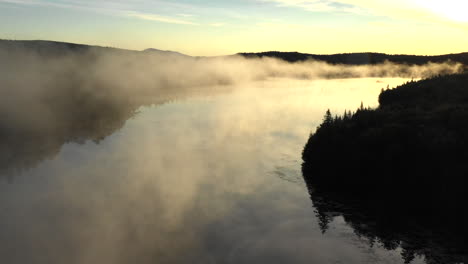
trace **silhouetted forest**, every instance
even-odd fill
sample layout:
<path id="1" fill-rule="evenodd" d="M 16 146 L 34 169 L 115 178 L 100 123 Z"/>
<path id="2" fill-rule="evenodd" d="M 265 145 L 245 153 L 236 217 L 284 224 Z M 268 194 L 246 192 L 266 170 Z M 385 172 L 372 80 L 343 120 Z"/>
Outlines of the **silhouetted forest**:
<path id="1" fill-rule="evenodd" d="M 339 212 L 358 232 L 372 238 L 377 238 L 390 246 L 400 244 L 407 245 L 406 254 L 421 253 L 429 259 L 429 263 L 455 263 L 467 261 L 468 249 L 466 238 L 468 234 L 467 187 L 468 161 L 468 73 L 455 75 L 441 76 L 416 82 L 412 81 L 396 88 L 382 90 L 379 99 L 380 106 L 376 109 L 369 109 L 361 105 L 355 112 L 347 111 L 342 115 L 336 116 L 329 111 L 325 114 L 323 122 L 310 137 L 303 151 L 303 169 L 304 177 L 310 188 L 313 200 L 319 212 L 334 211 Z M 332 200 L 338 198 L 340 206 L 331 205 L 332 201 L 322 207 L 321 202 L 314 198 L 315 193 Z M 455 252 L 461 253 L 462 258 L 448 261 L 439 261 L 440 253 L 450 256 Z M 435 231 L 428 237 L 411 229 L 418 226 Z M 452 237 L 437 242 L 437 249 L 424 249 L 438 237 Z M 345 206 L 357 206 L 359 210 L 348 210 Z"/>
<path id="2" fill-rule="evenodd" d="M 257 58 L 268 57 L 281 59 L 290 62 L 298 62 L 312 59 L 326 62 L 332 64 L 359 65 L 373 65 L 383 63 L 386 61 L 402 64 L 407 64 L 422 65 L 430 62 L 437 63 L 441 63 L 449 61 L 461 63 L 468 66 L 468 53 L 451 54 L 434 56 L 401 55 L 391 55 L 380 53 L 350 53 L 340 54 L 324 55 L 310 54 L 295 52 L 288 52 L 268 51 L 270 52 L 250 53 L 239 53 L 239 55 L 249 58 Z"/>

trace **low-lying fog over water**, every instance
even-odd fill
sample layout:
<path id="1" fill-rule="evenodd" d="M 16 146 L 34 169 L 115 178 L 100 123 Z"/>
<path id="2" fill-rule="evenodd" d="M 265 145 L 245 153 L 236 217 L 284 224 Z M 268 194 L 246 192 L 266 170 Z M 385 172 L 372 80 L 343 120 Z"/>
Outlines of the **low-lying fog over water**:
<path id="1" fill-rule="evenodd" d="M 301 152 L 310 134 L 321 122 L 325 112 L 329 107 L 333 113 L 342 114 L 345 109 L 354 110 L 363 102 L 365 106 L 376 106 L 380 89 L 399 85 L 409 80 L 401 78 L 319 79 L 265 78 L 224 87 L 228 92 L 190 96 L 151 106 L 142 106 L 124 113 L 110 111 L 112 118 L 97 119 L 101 124 L 80 128 L 93 130 L 66 139 L 63 132 L 51 135 L 62 139 L 41 138 L 39 145 L 33 145 L 35 139 L 18 146 L 19 150 L 5 160 L 14 167 L 3 169 L 0 185 L 0 263 L 62 263 L 77 264 L 100 263 L 327 263 L 403 263 L 401 248 L 387 250 L 377 241 L 371 246 L 367 240 L 356 235 L 341 217 L 336 217 L 323 234 L 301 174 Z M 424 263 L 424 257 L 416 257 L 412 263 Z M 22 105 L 22 112 L 35 111 Z"/>
<path id="2" fill-rule="evenodd" d="M 410 80 L 463 71 L 463 65 L 453 62 L 418 65 L 399 65 L 388 62 L 371 66 L 332 65 L 316 61 L 289 63 L 275 59 L 248 59 L 237 56 L 203 58 L 46 43 L 20 44 L 2 41 L 0 47 L 0 185 L 0 262 L 9 264 L 174 263 L 404 263 L 402 255 L 407 255 L 401 247 L 384 245 L 356 234 L 343 216 L 336 216 L 325 231 L 322 216 L 315 209 L 301 172 L 301 153 L 309 136 L 321 122 L 327 109 L 338 115 L 361 106 L 376 107 L 381 88 L 394 87 Z M 424 263 L 424 254 L 418 254 L 412 263 Z"/>

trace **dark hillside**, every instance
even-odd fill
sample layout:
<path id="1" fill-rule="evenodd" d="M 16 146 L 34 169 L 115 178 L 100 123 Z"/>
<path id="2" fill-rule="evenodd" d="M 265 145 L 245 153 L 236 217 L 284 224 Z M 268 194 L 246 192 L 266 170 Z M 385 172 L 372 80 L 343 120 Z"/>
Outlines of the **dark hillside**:
<path id="1" fill-rule="evenodd" d="M 323 220 L 322 226 L 326 226 L 330 213 L 343 216 L 356 232 L 372 240 L 379 240 L 390 249 L 403 245 L 404 253 L 408 262 L 417 254 L 425 256 L 429 263 L 465 263 L 468 255 L 467 237 L 468 233 L 468 191 L 468 74 L 458 74 L 439 77 L 405 84 L 396 88 L 382 91 L 379 97 L 380 106 L 376 109 L 359 108 L 355 113 L 346 111 L 345 115 L 334 117 L 328 110 L 323 122 L 315 133 L 311 135 L 303 151 L 303 175 L 309 187 L 312 200 Z"/>
<path id="2" fill-rule="evenodd" d="M 61 56 L 66 55 L 72 53 L 84 53 L 89 51 L 93 49 L 112 50 L 111 48 L 104 48 L 100 47 L 69 43 L 62 42 L 48 41 L 44 41 L 40 40 L 32 41 L 0 40 L 0 51 L 6 51 L 11 52 L 26 51 L 44 56 Z"/>

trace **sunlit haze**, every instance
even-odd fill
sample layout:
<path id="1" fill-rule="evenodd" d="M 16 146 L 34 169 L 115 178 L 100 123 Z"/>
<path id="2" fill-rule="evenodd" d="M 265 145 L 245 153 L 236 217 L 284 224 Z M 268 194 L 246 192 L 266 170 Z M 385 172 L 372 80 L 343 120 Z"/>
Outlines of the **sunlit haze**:
<path id="1" fill-rule="evenodd" d="M 429 0 L 395 0 L 391 1 L 377 0 L 240 0 L 236 1 L 218 0 L 178 0 L 170 1 L 154 0 L 106 0 L 102 1 L 82 0 L 0 0 L 0 39 L 37 39 L 61 41 L 139 50 L 150 48 L 173 50 L 192 55 L 222 55 L 240 52 L 254 52 L 274 50 L 326 54 L 356 52 L 381 52 L 395 54 L 409 54 L 428 55 L 463 52 L 468 48 L 468 21 L 466 2 L 454 0 L 443 1 Z"/>
<path id="2" fill-rule="evenodd" d="M 373 263 L 378 264 L 468 264 L 468 176 L 468 0 L 0 0 L 0 246 L 0 264 L 283 264 Z"/>

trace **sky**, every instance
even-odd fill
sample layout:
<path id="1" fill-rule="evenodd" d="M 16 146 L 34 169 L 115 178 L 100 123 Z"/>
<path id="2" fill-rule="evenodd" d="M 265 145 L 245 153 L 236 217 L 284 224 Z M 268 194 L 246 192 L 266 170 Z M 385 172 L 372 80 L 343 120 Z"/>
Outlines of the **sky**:
<path id="1" fill-rule="evenodd" d="M 189 55 L 208 56 L 233 54 L 239 52 L 282 51 L 295 51 L 307 53 L 322 54 L 357 52 L 381 52 L 393 54 L 408 54 L 429 55 L 464 52 L 468 52 L 468 1 L 459 0 L 275 0 L 99 0 L 0 0 L 0 38 L 21 40 L 42 39 L 139 50 L 150 48 L 178 51 Z"/>

